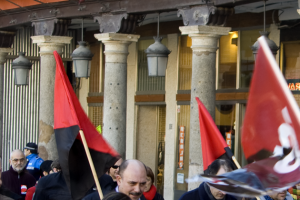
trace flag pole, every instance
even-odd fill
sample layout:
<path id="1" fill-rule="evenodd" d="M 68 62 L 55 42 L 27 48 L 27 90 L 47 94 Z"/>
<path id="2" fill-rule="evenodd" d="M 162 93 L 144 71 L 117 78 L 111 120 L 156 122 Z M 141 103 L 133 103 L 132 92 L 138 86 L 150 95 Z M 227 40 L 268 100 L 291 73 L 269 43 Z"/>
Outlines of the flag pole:
<path id="1" fill-rule="evenodd" d="M 103 199 L 103 195 L 102 190 L 99 183 L 99 180 L 98 180 L 96 172 L 93 161 L 92 160 L 90 152 L 88 148 L 88 147 L 84 134 L 82 130 L 79 130 L 80 135 L 83 143 L 86 154 L 90 165 L 93 176 L 96 184 L 97 190 L 99 194 L 99 196 L 101 200 Z"/>
<path id="2" fill-rule="evenodd" d="M 232 156 L 232 159 L 238 169 L 242 168 L 241 167 L 237 160 L 236 160 L 235 156 Z"/>

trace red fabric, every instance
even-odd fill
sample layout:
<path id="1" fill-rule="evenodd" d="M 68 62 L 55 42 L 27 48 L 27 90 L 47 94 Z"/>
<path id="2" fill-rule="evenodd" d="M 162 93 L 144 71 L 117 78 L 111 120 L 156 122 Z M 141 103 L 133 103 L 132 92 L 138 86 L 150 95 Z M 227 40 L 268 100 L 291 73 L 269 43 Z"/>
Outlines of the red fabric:
<path id="1" fill-rule="evenodd" d="M 263 150 L 272 153 L 276 145 L 282 146 L 279 137 L 279 127 L 284 124 L 293 129 L 297 138 L 293 141 L 299 141 L 300 135 L 300 117 L 299 108 L 292 94 L 289 89 L 285 80 L 266 42 L 262 36 L 259 40 L 261 47 L 258 52 L 255 65 L 255 69 L 253 75 L 250 88 L 248 101 L 242 131 L 242 137 L 241 139 L 244 152 L 246 158 L 257 155 L 258 152 Z"/>
<path id="2" fill-rule="evenodd" d="M 86 114 L 82 108 L 70 83 L 64 69 L 63 63 L 58 53 L 55 51 L 53 52 L 56 62 L 56 76 L 55 81 L 54 104 L 54 129 L 65 128 L 73 126 L 78 125 L 81 130 L 83 130 L 87 143 L 89 148 L 97 151 L 110 154 L 113 156 L 118 156 L 118 154 L 104 139 L 98 132 L 94 126 L 90 121 Z M 80 135 L 77 135 L 77 139 L 80 139 Z"/>
<path id="3" fill-rule="evenodd" d="M 35 194 L 36 186 L 32 186 L 34 187 L 29 188 L 27 191 L 26 195 L 25 200 L 32 200 L 33 196 L 34 192 Z"/>
<path id="4" fill-rule="evenodd" d="M 153 185 L 149 188 L 151 189 L 147 192 L 143 192 L 144 197 L 148 200 L 153 200 L 155 196 L 157 190 L 155 186 Z"/>
<path id="5" fill-rule="evenodd" d="M 206 170 L 211 163 L 222 155 L 226 153 L 227 152 L 223 149 L 228 146 L 225 141 L 216 125 L 214 121 L 203 104 L 199 99 L 200 98 L 196 97 L 196 100 L 198 104 L 199 114 L 200 132 L 202 148 L 203 166 L 204 170 Z"/>

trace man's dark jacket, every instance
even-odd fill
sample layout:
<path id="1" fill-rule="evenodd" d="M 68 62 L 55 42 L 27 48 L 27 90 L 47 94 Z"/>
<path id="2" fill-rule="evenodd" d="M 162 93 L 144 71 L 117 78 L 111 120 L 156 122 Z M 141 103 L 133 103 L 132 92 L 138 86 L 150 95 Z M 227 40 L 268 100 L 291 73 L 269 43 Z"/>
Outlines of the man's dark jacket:
<path id="1" fill-rule="evenodd" d="M 72 200 L 72 198 L 69 190 L 64 179 L 62 171 L 57 173 L 53 173 L 41 178 L 38 183 L 36 187 L 36 189 L 33 200 Z"/>
<path id="2" fill-rule="evenodd" d="M 32 175 L 28 173 L 26 169 L 24 169 L 19 175 L 18 173 L 14 171 L 12 167 L 10 167 L 8 171 L 2 172 L 2 181 L 3 185 L 11 191 L 21 196 L 22 196 L 22 200 L 26 200 L 25 199 L 26 194 L 21 194 L 21 185 L 26 185 L 27 189 L 28 189 L 36 184 L 36 180 L 35 179 Z"/>
<path id="3" fill-rule="evenodd" d="M 211 192 L 208 185 L 204 182 L 199 186 L 199 187 L 182 195 L 179 200 L 212 200 L 216 200 L 211 193 Z M 236 198 L 230 195 L 226 194 L 223 200 L 236 200 Z"/>
<path id="4" fill-rule="evenodd" d="M 104 196 L 111 192 L 115 191 L 115 189 L 117 186 L 117 182 L 114 182 L 110 175 L 105 174 L 100 177 L 99 182 L 102 190 L 103 196 Z M 95 191 L 83 198 L 82 200 L 100 200 L 100 199 L 99 195 L 97 191 Z M 141 200 L 146 200 L 142 194 Z"/>
<path id="5" fill-rule="evenodd" d="M 3 200 L 1 199 L 6 199 L 21 200 L 22 198 L 22 197 L 14 193 L 9 190 L 3 185 L 1 185 L 0 188 L 0 199 Z"/>

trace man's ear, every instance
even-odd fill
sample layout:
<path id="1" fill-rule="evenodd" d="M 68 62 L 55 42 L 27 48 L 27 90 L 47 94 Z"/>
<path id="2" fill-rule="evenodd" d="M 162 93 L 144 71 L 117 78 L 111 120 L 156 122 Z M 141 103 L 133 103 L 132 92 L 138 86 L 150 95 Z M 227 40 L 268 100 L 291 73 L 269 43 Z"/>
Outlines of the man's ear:
<path id="1" fill-rule="evenodd" d="M 120 184 L 122 180 L 122 179 L 120 175 L 116 175 L 117 184 L 120 185 Z"/>
<path id="2" fill-rule="evenodd" d="M 10 165 L 12 165 L 12 160 L 10 158 L 9 161 Z"/>

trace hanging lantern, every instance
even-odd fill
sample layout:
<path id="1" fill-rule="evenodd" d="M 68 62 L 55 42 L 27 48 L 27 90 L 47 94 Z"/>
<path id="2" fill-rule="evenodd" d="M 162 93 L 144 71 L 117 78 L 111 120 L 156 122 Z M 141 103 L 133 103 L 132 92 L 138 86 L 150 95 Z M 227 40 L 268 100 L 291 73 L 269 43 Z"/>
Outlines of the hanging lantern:
<path id="1" fill-rule="evenodd" d="M 270 33 L 266 31 L 265 27 L 266 19 L 265 21 L 266 5 L 266 1 L 264 0 L 264 31 L 260 31 L 261 37 L 265 37 L 266 40 L 269 47 L 271 51 L 275 58 L 277 53 L 277 52 L 279 48 L 274 41 L 273 41 L 268 38 L 269 34 Z M 258 51 L 260 47 L 259 43 L 257 40 L 251 48 L 253 52 L 254 58 L 254 60 L 256 60 L 256 56 Z"/>
<path id="2" fill-rule="evenodd" d="M 75 75 L 78 79 L 79 78 L 83 77 L 88 78 L 90 75 L 91 61 L 93 56 L 92 52 L 86 47 L 86 42 L 82 41 L 80 41 L 79 43 L 78 41 L 79 47 L 74 50 L 71 56 L 74 64 L 75 70 Z"/>
<path id="3" fill-rule="evenodd" d="M 31 69 L 32 63 L 25 57 L 25 53 L 23 52 L 19 52 L 19 57 L 14 60 L 13 60 L 12 64 L 12 68 L 14 72 L 14 79 L 15 85 L 28 85 L 29 83 L 29 70 Z"/>
<path id="4" fill-rule="evenodd" d="M 145 52 L 147 55 L 148 72 L 148 76 L 165 76 L 166 72 L 167 65 L 168 61 L 168 56 L 171 52 L 172 51 L 168 50 L 166 46 L 161 43 L 162 37 L 159 37 L 159 13 L 158 15 L 158 20 L 157 37 L 154 37 L 155 43 L 149 46 L 145 51 Z"/>
<path id="5" fill-rule="evenodd" d="M 172 51 L 168 50 L 166 46 L 161 43 L 162 37 L 154 37 L 155 43 L 149 46 L 145 51 L 146 55 L 147 53 L 148 74 L 150 76 L 165 76 L 166 72 L 167 65 L 168 61 L 168 56 L 171 52 Z"/>
<path id="6" fill-rule="evenodd" d="M 269 47 L 271 51 L 274 56 L 275 58 L 277 53 L 277 52 L 279 49 L 279 48 L 274 41 L 273 41 L 268 38 L 269 32 L 260 31 L 261 37 L 265 37 L 266 40 Z M 254 58 L 254 60 L 256 60 L 256 56 L 258 51 L 260 47 L 259 43 L 257 40 L 251 48 L 253 52 Z"/>

